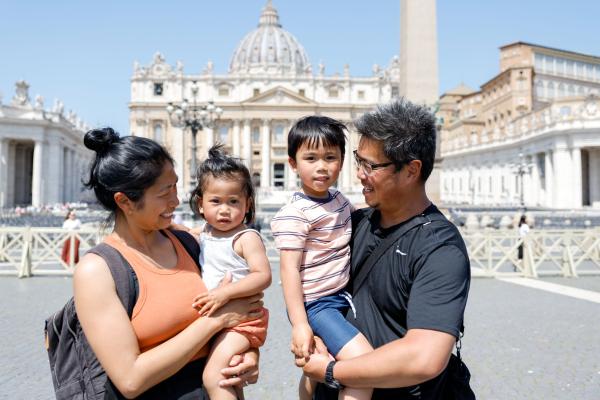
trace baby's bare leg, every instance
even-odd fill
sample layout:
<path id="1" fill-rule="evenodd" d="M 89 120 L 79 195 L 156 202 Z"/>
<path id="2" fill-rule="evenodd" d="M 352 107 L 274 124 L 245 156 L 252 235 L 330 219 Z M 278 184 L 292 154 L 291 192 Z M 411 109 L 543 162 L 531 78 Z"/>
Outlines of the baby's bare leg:
<path id="1" fill-rule="evenodd" d="M 299 400 L 311 400 L 316 387 L 316 383 L 314 381 L 303 374 L 300 380 L 299 385 Z"/>
<path id="2" fill-rule="evenodd" d="M 248 350 L 250 344 L 247 338 L 238 332 L 227 331 L 220 334 L 213 345 L 207 360 L 203 375 L 203 384 L 208 393 L 211 400 L 230 400 L 243 399 L 243 393 L 242 388 L 224 387 L 219 387 L 219 381 L 227 378 L 220 373 L 222 369 L 228 367 L 230 361 L 233 356 Z"/>
<path id="3" fill-rule="evenodd" d="M 369 352 L 373 351 L 372 347 L 365 337 L 359 333 L 339 351 L 336 357 L 337 360 L 341 360 L 353 358 Z M 338 400 L 366 400 L 371 399 L 372 395 L 373 389 L 368 389 L 346 388 L 339 392 Z"/>

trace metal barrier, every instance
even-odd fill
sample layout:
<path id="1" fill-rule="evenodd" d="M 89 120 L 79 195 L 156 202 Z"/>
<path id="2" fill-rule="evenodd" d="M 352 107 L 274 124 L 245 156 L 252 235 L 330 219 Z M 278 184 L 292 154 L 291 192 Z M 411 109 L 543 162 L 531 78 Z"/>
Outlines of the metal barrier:
<path id="1" fill-rule="evenodd" d="M 79 254 L 83 254 L 102 240 L 103 236 L 97 228 L 85 228 L 75 231 L 70 231 L 60 228 L 8 227 L 1 227 L 0 232 L 0 275 L 12 275 L 20 277 L 26 277 L 34 275 L 71 275 L 74 271 L 76 256 L 76 241 L 79 241 Z M 66 242 L 69 242 L 69 254 L 63 261 L 62 253 Z"/>
<path id="2" fill-rule="evenodd" d="M 516 232 L 496 230 L 466 231 L 461 232 L 467 246 L 473 276 L 485 276 L 490 277 L 515 275 L 520 276 L 535 277 L 547 275 L 554 275 L 566 277 L 576 277 L 582 275 L 600 275 L 600 229 L 591 229 L 589 230 L 531 230 L 525 238 L 520 238 Z M 522 248 L 522 258 L 518 257 L 520 245 Z"/>
<path id="3" fill-rule="evenodd" d="M 536 277 L 544 275 L 555 275 L 570 277 L 595 274 L 600 276 L 600 228 L 587 230 L 533 230 L 523 239 L 514 231 L 493 230 L 463 231 L 461 233 L 466 243 L 470 259 L 473 276 L 519 276 Z M 75 267 L 75 240 L 80 242 L 79 253 L 83 254 L 103 239 L 102 232 L 96 228 L 85 228 L 75 231 L 69 231 L 59 228 L 4 227 L 0 229 L 0 275 L 11 275 L 21 277 L 36 275 L 71 275 Z M 278 253 L 274 245 L 270 230 L 266 229 L 263 233 L 268 256 L 272 263 L 278 262 Z M 69 252 L 66 262 L 61 256 L 66 241 L 70 241 Z M 521 244 L 523 247 L 521 260 L 518 255 Z"/>

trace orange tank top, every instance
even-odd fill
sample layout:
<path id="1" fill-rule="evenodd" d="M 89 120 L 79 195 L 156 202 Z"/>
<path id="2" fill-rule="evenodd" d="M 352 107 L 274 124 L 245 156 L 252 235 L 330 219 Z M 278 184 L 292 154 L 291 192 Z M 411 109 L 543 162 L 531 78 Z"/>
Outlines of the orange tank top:
<path id="1" fill-rule="evenodd" d="M 191 305 L 197 295 L 207 290 L 200 276 L 199 270 L 195 262 L 179 241 L 173 234 L 168 231 L 164 231 L 177 251 L 177 265 L 171 269 L 159 268 L 155 263 L 138 251 L 128 246 L 124 243 L 110 236 L 105 239 L 105 243 L 117 249 L 133 268 L 137 276 L 139 284 L 139 295 L 131 319 L 141 352 L 144 352 L 160 344 L 176 335 L 199 317 L 198 313 Z M 209 350 L 208 345 L 201 349 L 194 359 L 206 356 Z"/>

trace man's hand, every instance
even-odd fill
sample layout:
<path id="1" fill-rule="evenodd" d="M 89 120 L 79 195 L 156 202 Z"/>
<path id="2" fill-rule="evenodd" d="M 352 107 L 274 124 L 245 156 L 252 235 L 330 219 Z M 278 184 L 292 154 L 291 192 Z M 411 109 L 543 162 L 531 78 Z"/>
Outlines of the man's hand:
<path id="1" fill-rule="evenodd" d="M 219 287 L 207 292 L 199 295 L 194 299 L 193 306 L 194 308 L 198 309 L 198 313 L 202 316 L 211 316 L 213 313 L 230 300 L 225 288 Z"/>
<path id="2" fill-rule="evenodd" d="M 229 364 L 230 366 L 221 370 L 221 373 L 228 378 L 219 382 L 219 386 L 224 387 L 241 386 L 245 386 L 249 384 L 253 384 L 257 382 L 259 375 L 259 370 L 258 366 L 259 362 L 259 351 L 255 348 L 250 348 L 247 352 L 240 355 L 234 355 Z"/>
<path id="3" fill-rule="evenodd" d="M 298 357 L 308 357 L 314 350 L 314 338 L 312 330 L 308 324 L 297 324 L 292 327 L 292 336 L 291 351 Z"/>
<path id="4" fill-rule="evenodd" d="M 304 374 L 315 381 L 324 382 L 325 373 L 328 363 L 334 359 L 328 352 L 324 344 L 320 338 L 315 337 L 315 349 L 308 359 L 304 358 L 296 358 L 296 365 L 303 368 Z"/>

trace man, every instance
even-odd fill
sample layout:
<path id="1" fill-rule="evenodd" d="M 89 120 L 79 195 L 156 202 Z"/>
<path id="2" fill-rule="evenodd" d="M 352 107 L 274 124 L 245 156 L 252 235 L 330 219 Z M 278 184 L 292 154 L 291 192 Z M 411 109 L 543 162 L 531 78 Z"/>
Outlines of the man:
<path id="1" fill-rule="evenodd" d="M 425 183 L 433 168 L 436 138 L 434 118 L 425 107 L 399 100 L 362 116 L 354 123 L 361 137 L 355 156 L 357 175 L 363 186 L 364 199 L 369 208 L 356 211 L 353 216 L 351 289 L 355 309 L 346 316 L 367 338 L 376 350 L 349 360 L 333 362 L 321 346 L 308 360 L 296 360 L 307 375 L 328 385 L 319 385 L 315 399 L 337 399 L 337 392 L 328 388 L 345 386 L 361 388 L 374 387 L 373 399 L 442 399 L 449 358 L 461 330 L 470 281 L 470 267 L 465 245 L 457 229 L 447 221 L 427 197 Z M 377 259 L 369 268 L 369 255 Z M 387 243 L 384 239 L 393 236 Z M 382 252 L 379 258 L 374 254 Z"/>

